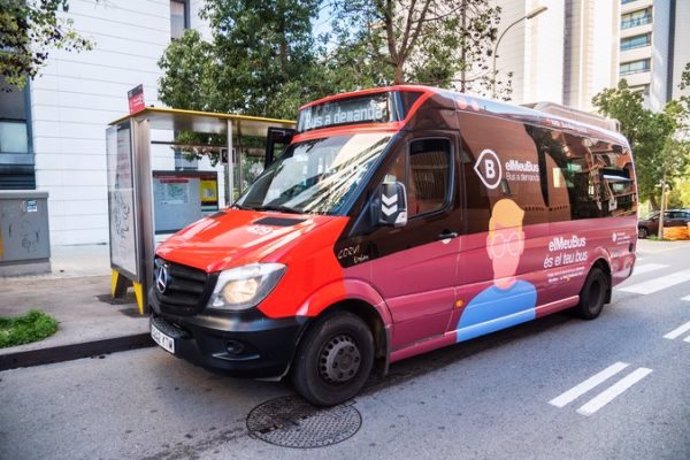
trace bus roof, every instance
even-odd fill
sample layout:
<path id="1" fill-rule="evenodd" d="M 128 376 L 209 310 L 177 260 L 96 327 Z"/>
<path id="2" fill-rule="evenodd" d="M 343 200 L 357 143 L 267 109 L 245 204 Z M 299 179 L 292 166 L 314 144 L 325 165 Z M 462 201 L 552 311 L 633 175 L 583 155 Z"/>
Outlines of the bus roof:
<path id="1" fill-rule="evenodd" d="M 310 107 L 349 98 L 395 91 L 404 92 L 416 92 L 439 96 L 448 108 L 454 108 L 462 111 L 482 113 L 511 119 L 527 123 L 546 126 L 554 129 L 575 131 L 586 135 L 607 138 L 615 140 L 623 145 L 628 145 L 626 138 L 620 133 L 599 125 L 564 116 L 568 112 L 568 108 L 561 106 L 564 110 L 560 111 L 563 115 L 558 115 L 533 108 L 498 101 L 445 89 L 420 85 L 395 85 L 354 91 L 352 92 L 340 93 L 319 99 L 303 105 L 300 110 Z M 598 116 L 593 114 L 589 114 L 593 118 Z"/>

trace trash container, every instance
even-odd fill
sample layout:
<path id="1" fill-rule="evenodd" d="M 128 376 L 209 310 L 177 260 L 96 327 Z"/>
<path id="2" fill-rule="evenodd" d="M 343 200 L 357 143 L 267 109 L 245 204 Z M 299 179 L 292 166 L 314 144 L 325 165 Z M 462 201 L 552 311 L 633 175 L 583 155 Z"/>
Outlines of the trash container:
<path id="1" fill-rule="evenodd" d="M 671 240 L 687 240 L 689 237 L 688 232 L 688 228 L 680 226 L 675 227 L 664 227 L 663 234 L 664 239 Z"/>
<path id="2" fill-rule="evenodd" d="M 29 190 L 14 190 L 12 191 L 0 191 L 0 276 L 11 276 L 46 273 L 51 271 L 50 264 L 50 249 L 47 202 L 48 192 Z"/>

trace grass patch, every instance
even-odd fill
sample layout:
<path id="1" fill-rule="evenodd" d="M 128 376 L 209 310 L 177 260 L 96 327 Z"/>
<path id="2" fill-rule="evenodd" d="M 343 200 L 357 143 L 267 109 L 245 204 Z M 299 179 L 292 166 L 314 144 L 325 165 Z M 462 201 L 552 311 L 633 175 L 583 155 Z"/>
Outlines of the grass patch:
<path id="1" fill-rule="evenodd" d="M 23 315 L 14 317 L 0 317 L 0 348 L 4 348 L 34 342 L 44 339 L 54 334 L 58 328 L 58 324 L 56 320 L 42 311 L 32 310 Z"/>

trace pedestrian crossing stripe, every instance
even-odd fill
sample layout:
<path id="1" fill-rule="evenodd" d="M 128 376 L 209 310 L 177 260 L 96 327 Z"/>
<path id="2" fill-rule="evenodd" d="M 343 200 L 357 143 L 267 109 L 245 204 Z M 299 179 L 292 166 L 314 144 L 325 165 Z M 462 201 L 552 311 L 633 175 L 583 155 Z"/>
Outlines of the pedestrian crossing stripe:
<path id="1" fill-rule="evenodd" d="M 576 412 L 585 416 L 591 416 L 651 373 L 651 369 L 640 367 L 616 382 L 583 404 Z M 564 407 L 629 367 L 629 363 L 617 362 L 612 365 L 551 400 L 549 404 L 559 408 Z"/>
<path id="2" fill-rule="evenodd" d="M 634 276 L 662 269 L 668 267 L 668 265 L 662 264 L 650 263 L 645 264 L 636 264 L 634 267 L 633 272 L 631 276 Z"/>
<path id="3" fill-rule="evenodd" d="M 690 269 L 669 274 L 646 281 L 622 287 L 617 290 L 621 291 L 646 295 L 651 294 L 684 282 L 690 281 Z"/>

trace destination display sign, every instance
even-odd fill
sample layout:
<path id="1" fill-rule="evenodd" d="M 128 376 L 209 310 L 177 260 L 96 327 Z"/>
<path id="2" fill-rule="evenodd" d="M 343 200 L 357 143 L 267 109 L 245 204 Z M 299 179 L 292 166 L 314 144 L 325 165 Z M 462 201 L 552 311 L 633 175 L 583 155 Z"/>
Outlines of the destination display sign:
<path id="1" fill-rule="evenodd" d="M 387 122 L 391 120 L 389 105 L 389 93 L 384 93 L 329 102 L 308 107 L 300 111 L 298 126 L 298 133 L 321 128 L 352 124 Z"/>

